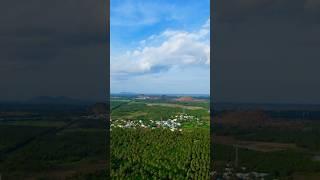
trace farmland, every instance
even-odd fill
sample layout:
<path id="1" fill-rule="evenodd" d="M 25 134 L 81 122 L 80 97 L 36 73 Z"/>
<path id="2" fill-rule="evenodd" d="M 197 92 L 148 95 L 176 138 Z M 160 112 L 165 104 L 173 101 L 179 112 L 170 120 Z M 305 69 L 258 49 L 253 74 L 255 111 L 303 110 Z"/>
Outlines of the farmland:
<path id="1" fill-rule="evenodd" d="M 317 177 L 320 171 L 320 162 L 317 158 L 320 152 L 320 143 L 319 139 L 320 125 L 318 119 L 310 116 L 318 113 L 315 111 L 311 112 L 309 117 L 300 115 L 305 113 L 305 111 L 253 110 L 228 110 L 218 112 L 214 119 L 212 131 L 213 145 L 212 143 L 214 156 L 213 161 L 215 173 L 215 177 L 227 177 L 231 178 L 248 177 L 257 177 L 257 175 L 261 175 L 268 179 L 272 179 L 276 178 L 281 179 L 295 178 L 308 179 L 312 177 Z"/>
<path id="2" fill-rule="evenodd" d="M 210 147 L 210 138 L 209 129 L 210 125 L 209 116 L 209 101 L 181 102 L 175 100 L 175 97 L 171 97 L 161 98 L 160 96 L 146 99 L 131 97 L 129 101 L 119 101 L 119 98 L 111 100 L 111 105 L 112 109 L 111 116 L 111 175 L 112 179 L 150 179 L 150 177 L 154 179 L 186 179 L 209 179 Z"/>
<path id="3" fill-rule="evenodd" d="M 78 106 L 73 106 L 73 110 L 67 109 L 62 104 L 53 111 L 51 106 L 47 106 L 41 105 L 41 108 L 36 106 L 32 108 L 28 105 L 22 107 L 19 104 L 19 107 L 2 109 L 0 125 L 0 172 L 3 179 L 74 179 L 87 178 L 105 179 L 106 172 L 105 147 L 105 119 L 97 119 L 89 118 L 92 114 L 86 110 L 86 107 Z"/>

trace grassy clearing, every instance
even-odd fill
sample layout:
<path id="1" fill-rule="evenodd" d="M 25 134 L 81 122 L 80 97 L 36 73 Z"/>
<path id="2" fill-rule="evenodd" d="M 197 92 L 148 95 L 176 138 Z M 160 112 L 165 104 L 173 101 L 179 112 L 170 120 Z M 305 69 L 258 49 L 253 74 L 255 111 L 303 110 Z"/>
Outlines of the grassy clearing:
<path id="1" fill-rule="evenodd" d="M 147 103 L 148 106 L 161 106 L 170 107 L 179 108 L 183 108 L 193 110 L 204 109 L 203 107 L 193 106 L 188 106 L 179 104 L 167 103 Z"/>

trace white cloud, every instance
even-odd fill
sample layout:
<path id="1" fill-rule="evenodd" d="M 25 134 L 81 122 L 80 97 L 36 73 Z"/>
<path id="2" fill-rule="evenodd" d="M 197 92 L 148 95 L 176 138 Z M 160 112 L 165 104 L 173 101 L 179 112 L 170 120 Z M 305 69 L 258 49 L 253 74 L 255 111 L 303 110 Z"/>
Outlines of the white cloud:
<path id="1" fill-rule="evenodd" d="M 167 70 L 173 67 L 185 67 L 197 65 L 208 68 L 210 61 L 210 19 L 204 25 L 197 30 L 192 32 L 177 30 L 167 30 L 157 35 L 153 35 L 146 39 L 141 41 L 140 46 L 133 50 L 126 52 L 122 55 L 111 56 L 111 77 L 143 74 L 154 73 Z"/>

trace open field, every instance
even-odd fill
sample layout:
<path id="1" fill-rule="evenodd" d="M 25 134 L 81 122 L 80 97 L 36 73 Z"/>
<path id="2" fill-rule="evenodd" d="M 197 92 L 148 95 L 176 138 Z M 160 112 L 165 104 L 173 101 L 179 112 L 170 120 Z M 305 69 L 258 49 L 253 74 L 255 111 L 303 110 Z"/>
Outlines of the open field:
<path id="1" fill-rule="evenodd" d="M 86 117 L 88 112 L 81 107 L 76 111 L 61 111 L 53 113 L 49 111 L 39 113 L 33 119 L 29 117 L 27 119 L 23 118 L 25 113 L 2 113 L 6 114 L 0 122 L 0 171 L 3 179 L 79 179 L 89 177 L 97 179 L 105 179 L 106 172 L 105 147 L 105 142 L 106 138 L 105 133 L 105 119 L 91 119 Z"/>
<path id="2" fill-rule="evenodd" d="M 152 178 L 159 179 L 209 179 L 210 147 L 209 122 L 209 117 L 208 106 L 209 102 L 176 102 L 169 99 L 162 100 L 154 98 L 145 100 L 132 98 L 130 102 L 122 103 L 112 99 L 111 104 L 112 109 L 111 116 L 111 179 L 148 179 Z"/>
<path id="3" fill-rule="evenodd" d="M 213 151 L 214 157 L 213 162 L 217 177 L 222 177 L 225 172 L 232 170 L 228 177 L 236 177 L 237 172 L 242 176 L 249 176 L 255 174 L 252 172 L 258 172 L 262 175 L 266 175 L 267 179 L 277 178 L 284 179 L 290 178 L 305 179 L 316 177 L 320 171 L 320 161 L 315 160 L 320 153 L 320 142 L 319 138 L 320 126 L 319 120 L 299 119 L 301 116 L 293 116 L 287 111 L 282 114 L 279 110 L 275 113 L 271 111 L 225 111 L 223 112 L 218 112 L 213 123 L 213 127 L 212 131 L 213 137 Z M 294 114 L 300 114 L 296 112 L 291 112 Z"/>
<path id="4" fill-rule="evenodd" d="M 172 121 L 182 121 L 178 123 L 180 123 L 182 127 L 203 127 L 208 128 L 210 123 L 209 118 L 209 114 L 208 110 L 200 106 L 183 105 L 179 104 L 158 102 L 153 102 L 156 100 L 136 100 L 132 99 L 131 101 L 123 103 L 116 100 L 111 100 L 111 105 L 112 109 L 111 116 L 112 121 L 116 121 L 118 122 L 122 121 L 121 124 L 125 126 L 125 122 L 136 122 L 141 121 L 145 124 L 152 124 L 156 122 L 163 122 L 168 121 L 169 124 L 171 120 Z M 114 126 L 120 123 L 113 122 Z M 207 106 L 210 103 L 206 102 Z M 182 115 L 183 113 L 183 117 L 179 117 Z"/>
<path id="5" fill-rule="evenodd" d="M 187 106 L 178 104 L 168 103 L 147 103 L 148 106 L 163 106 L 167 107 L 180 108 L 189 109 L 191 110 L 204 109 L 203 107 L 193 106 Z"/>

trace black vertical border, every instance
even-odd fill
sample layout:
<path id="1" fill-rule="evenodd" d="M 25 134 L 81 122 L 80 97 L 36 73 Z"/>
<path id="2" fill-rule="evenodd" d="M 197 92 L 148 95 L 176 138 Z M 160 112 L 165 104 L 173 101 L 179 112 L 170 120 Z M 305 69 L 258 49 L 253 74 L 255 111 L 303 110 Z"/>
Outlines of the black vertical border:
<path id="1" fill-rule="evenodd" d="M 210 0 L 210 173 L 210 179 L 214 179 L 213 178 L 212 174 L 214 170 L 214 150 L 213 141 L 214 143 L 213 136 L 213 131 L 214 111 L 214 94 L 213 77 L 214 73 L 212 72 L 214 68 L 213 69 L 214 50 L 215 44 L 214 46 L 214 41 L 216 34 L 215 30 L 214 32 L 214 27 L 216 20 L 216 14 L 215 16 L 216 10 L 215 11 L 216 5 L 216 0 Z"/>
<path id="2" fill-rule="evenodd" d="M 111 170 L 111 161 L 110 150 L 111 152 L 110 143 L 110 0 L 106 0 L 106 12 L 105 16 L 106 26 L 106 71 L 106 84 L 107 84 L 105 92 L 106 92 L 106 109 L 107 107 L 106 114 L 106 161 L 106 178 L 109 179 L 110 179 L 111 175 L 110 176 Z"/>

